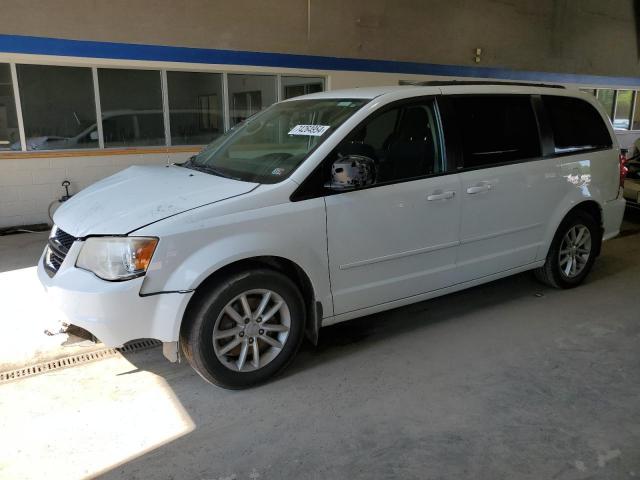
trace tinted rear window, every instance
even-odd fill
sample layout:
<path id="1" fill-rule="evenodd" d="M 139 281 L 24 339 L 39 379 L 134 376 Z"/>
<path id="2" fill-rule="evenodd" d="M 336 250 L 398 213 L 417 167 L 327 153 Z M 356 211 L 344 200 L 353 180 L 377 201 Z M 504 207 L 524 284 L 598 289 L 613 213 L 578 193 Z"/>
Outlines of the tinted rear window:
<path id="1" fill-rule="evenodd" d="M 494 95 L 483 95 L 481 96 L 465 96 L 451 97 L 462 138 L 464 168 L 473 168 L 539 157 L 541 153 L 537 125 L 529 95 L 498 96 Z"/>
<path id="2" fill-rule="evenodd" d="M 601 116 L 593 106 L 584 100 L 569 97 L 549 96 L 543 96 L 543 101 L 552 129 L 555 145 L 555 153 L 563 153 L 593 149 L 608 148 L 612 147 L 612 141 L 608 130 Z"/>

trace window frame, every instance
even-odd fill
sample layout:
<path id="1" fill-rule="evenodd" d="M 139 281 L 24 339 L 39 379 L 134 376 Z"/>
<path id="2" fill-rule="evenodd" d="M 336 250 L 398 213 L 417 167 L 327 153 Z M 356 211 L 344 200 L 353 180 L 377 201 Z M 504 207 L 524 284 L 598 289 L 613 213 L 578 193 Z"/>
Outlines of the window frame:
<path id="1" fill-rule="evenodd" d="M 96 98 L 97 91 L 95 87 L 94 68 L 89 66 L 81 65 L 66 65 L 17 62 L 14 63 L 16 74 L 15 81 L 16 89 L 20 98 L 20 118 L 19 125 L 24 135 L 24 140 L 21 146 L 21 151 L 33 153 L 38 152 L 54 152 L 58 153 L 65 152 L 86 152 L 90 154 L 99 150 L 102 148 L 101 133 L 101 120 L 98 116 L 98 112 L 96 106 L 100 103 L 100 99 Z M 32 67 L 57 68 L 63 68 L 88 70 L 89 74 L 89 83 L 93 100 L 93 107 L 92 111 L 95 116 L 95 124 L 98 137 L 96 144 L 86 147 L 38 149 L 29 150 L 27 142 L 28 138 L 26 130 L 28 126 L 24 117 L 24 102 L 22 97 L 23 93 L 29 89 L 20 88 L 20 66 Z M 93 125 L 88 125 L 74 136 L 68 138 L 75 138 Z"/>
<path id="2" fill-rule="evenodd" d="M 222 86 L 222 110 L 223 134 L 231 129 L 228 91 L 228 75 L 266 75 L 276 77 L 275 103 L 283 101 L 281 83 L 281 78 L 290 76 L 322 79 L 323 91 L 330 90 L 330 76 L 323 72 L 315 74 L 275 71 L 271 72 L 223 70 L 218 68 L 187 68 L 183 69 L 172 66 L 155 67 L 119 64 L 59 62 L 51 61 L 34 61 L 22 58 L 14 61 L 0 61 L 9 66 L 18 126 L 20 145 L 20 150 L 0 150 L 0 156 L 8 155 L 28 158 L 32 156 L 41 157 L 48 154 L 57 157 L 65 156 L 100 155 L 112 155 L 118 152 L 134 151 L 165 152 L 169 153 L 182 151 L 186 148 L 202 148 L 208 144 L 178 145 L 172 145 L 170 134 L 170 120 L 166 118 L 169 112 L 168 107 L 169 93 L 166 79 L 167 72 L 173 71 L 178 72 L 220 74 Z M 88 68 L 92 71 L 93 83 L 94 106 L 96 113 L 96 129 L 98 133 L 98 146 L 90 148 L 49 149 L 27 150 L 25 131 L 21 106 L 20 91 L 17 75 L 17 68 L 18 64 L 58 67 L 77 67 Z M 139 145 L 105 146 L 102 125 L 102 110 L 98 69 L 138 70 L 159 72 L 160 76 L 162 114 L 164 129 L 164 143 L 157 145 Z"/>
<path id="3" fill-rule="evenodd" d="M 631 96 L 629 113 L 625 119 L 629 122 L 628 127 L 624 128 L 616 128 L 619 130 L 631 131 L 633 124 L 633 119 L 636 99 L 638 91 L 633 89 L 627 88 L 616 89 L 614 110 L 611 119 L 612 124 L 616 130 L 615 123 L 616 119 L 617 121 L 618 107 L 618 103 L 620 96 L 620 92 L 631 92 Z"/>
<path id="4" fill-rule="evenodd" d="M 456 172 L 460 173 L 516 164 L 537 161 L 545 159 L 545 148 L 548 148 L 548 139 L 544 141 L 544 134 L 547 133 L 545 124 L 541 120 L 538 114 L 538 108 L 534 99 L 537 94 L 523 93 L 459 93 L 442 95 L 443 102 L 446 106 L 447 115 L 443 120 L 443 124 L 445 135 L 449 135 L 450 140 L 449 143 L 451 150 L 448 149 L 449 155 L 455 157 Z M 528 157 L 520 159 L 493 163 L 479 166 L 469 167 L 465 166 L 462 139 L 462 131 L 459 122 L 459 117 L 450 99 L 461 97 L 504 97 L 528 97 L 536 126 L 540 156 Z"/>
<path id="5" fill-rule="evenodd" d="M 426 95 L 397 100 L 384 105 L 371 113 L 361 121 L 346 135 L 342 138 L 337 146 L 328 153 L 290 196 L 290 201 L 295 202 L 336 195 L 348 194 L 357 191 L 384 187 L 392 185 L 438 177 L 457 173 L 452 167 L 447 151 L 447 145 L 443 127 L 442 116 L 440 111 L 439 100 L 443 95 Z M 337 191 L 329 189 L 324 186 L 327 180 L 326 175 L 330 166 L 330 161 L 335 155 L 339 145 L 346 141 L 361 128 L 376 118 L 394 109 L 425 103 L 430 101 L 433 103 L 434 117 L 438 131 L 438 139 L 440 143 L 442 171 L 435 173 L 382 182 L 346 191 Z"/>

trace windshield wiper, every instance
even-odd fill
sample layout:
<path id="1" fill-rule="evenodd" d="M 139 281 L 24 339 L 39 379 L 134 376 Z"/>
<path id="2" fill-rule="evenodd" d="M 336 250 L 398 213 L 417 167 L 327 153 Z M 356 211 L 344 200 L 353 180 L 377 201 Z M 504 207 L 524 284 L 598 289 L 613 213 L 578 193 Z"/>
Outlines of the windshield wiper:
<path id="1" fill-rule="evenodd" d="M 230 178 L 227 175 L 214 168 L 209 166 L 192 164 L 187 167 L 204 173 L 208 173 L 212 174 L 226 178 Z"/>
<path id="2" fill-rule="evenodd" d="M 222 171 L 211 166 L 205 165 L 198 165 L 194 163 L 188 164 L 188 163 L 183 165 L 184 167 L 196 170 L 205 173 L 211 174 L 225 178 L 242 181 L 242 179 L 227 174 L 222 172 Z"/>

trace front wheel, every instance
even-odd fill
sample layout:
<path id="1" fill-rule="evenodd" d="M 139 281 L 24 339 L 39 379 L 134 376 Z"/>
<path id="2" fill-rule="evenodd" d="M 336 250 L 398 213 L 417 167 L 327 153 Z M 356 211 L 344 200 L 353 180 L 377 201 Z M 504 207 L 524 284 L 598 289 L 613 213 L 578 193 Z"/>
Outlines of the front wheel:
<path id="1" fill-rule="evenodd" d="M 263 382 L 280 372 L 293 358 L 303 338 L 305 315 L 304 303 L 298 289 L 289 278 L 278 272 L 265 269 L 256 269 L 235 274 L 198 294 L 187 314 L 180 338 L 181 347 L 190 364 L 205 380 L 226 388 L 238 389 L 253 386 Z"/>
<path id="2" fill-rule="evenodd" d="M 536 270 L 535 275 L 541 281 L 555 288 L 563 289 L 572 288 L 582 283 L 591 269 L 601 242 L 601 231 L 598 224 L 590 214 L 586 212 L 579 211 L 572 214 L 563 221 L 557 231 L 548 253 L 545 264 Z"/>

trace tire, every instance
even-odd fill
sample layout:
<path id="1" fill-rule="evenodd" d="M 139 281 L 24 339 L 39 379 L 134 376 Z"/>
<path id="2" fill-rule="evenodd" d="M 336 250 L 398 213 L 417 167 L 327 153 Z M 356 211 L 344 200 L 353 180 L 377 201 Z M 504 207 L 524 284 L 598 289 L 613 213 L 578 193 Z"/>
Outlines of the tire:
<path id="1" fill-rule="evenodd" d="M 600 249 L 602 240 L 601 229 L 596 220 L 587 211 L 577 211 L 566 217 L 558 228 L 551 245 L 544 265 L 533 272 L 539 281 L 558 289 L 566 289 L 573 288 L 581 284 L 589 273 Z M 588 232 L 589 243 L 588 248 L 585 248 L 586 231 Z M 572 241 L 572 233 L 577 242 Z M 567 254 L 571 258 L 567 262 Z M 584 252 L 588 249 L 588 254 Z"/>
<path id="2" fill-rule="evenodd" d="M 253 269 L 233 274 L 199 292 L 185 314 L 180 336 L 181 349 L 192 367 L 206 381 L 228 389 L 243 389 L 261 384 L 281 372 L 293 359 L 303 339 L 305 322 L 305 310 L 302 295 L 293 282 L 283 274 L 269 269 Z M 267 319 L 272 310 L 276 312 Z M 282 305 L 275 311 L 280 301 Z"/>

